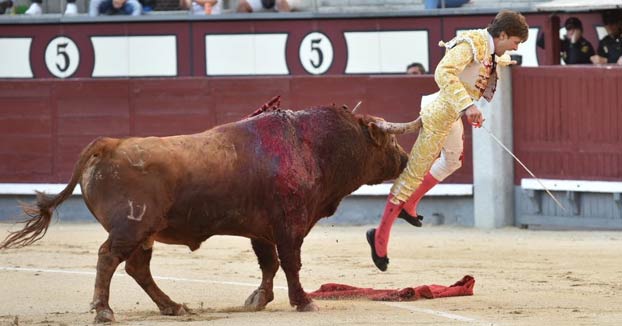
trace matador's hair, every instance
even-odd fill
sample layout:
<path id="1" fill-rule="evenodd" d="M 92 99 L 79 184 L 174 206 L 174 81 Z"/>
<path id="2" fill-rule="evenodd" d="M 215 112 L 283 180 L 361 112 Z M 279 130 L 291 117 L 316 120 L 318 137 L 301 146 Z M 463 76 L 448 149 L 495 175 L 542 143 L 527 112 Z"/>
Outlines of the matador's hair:
<path id="1" fill-rule="evenodd" d="M 524 42 L 528 39 L 529 27 L 524 16 L 518 12 L 507 10 L 501 10 L 496 16 L 487 28 L 488 32 L 494 37 L 498 37 L 503 31 L 510 37 L 515 36 L 520 38 Z"/>

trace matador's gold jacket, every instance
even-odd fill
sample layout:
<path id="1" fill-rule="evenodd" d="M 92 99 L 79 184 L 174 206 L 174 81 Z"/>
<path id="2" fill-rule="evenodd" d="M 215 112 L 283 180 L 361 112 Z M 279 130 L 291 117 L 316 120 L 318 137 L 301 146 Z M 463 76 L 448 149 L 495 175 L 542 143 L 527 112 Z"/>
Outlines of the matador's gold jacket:
<path id="1" fill-rule="evenodd" d="M 475 101 L 483 97 L 488 101 L 492 99 L 496 86 L 497 76 L 496 65 L 507 65 L 511 62 L 508 54 L 498 57 L 494 56 L 494 48 L 493 39 L 486 29 L 463 31 L 457 37 L 446 43 L 441 41 L 439 45 L 447 48 L 447 52 L 437 67 L 435 73 L 435 80 L 440 89 L 437 96 L 441 98 L 445 105 L 449 105 L 457 112 L 464 110 Z"/>

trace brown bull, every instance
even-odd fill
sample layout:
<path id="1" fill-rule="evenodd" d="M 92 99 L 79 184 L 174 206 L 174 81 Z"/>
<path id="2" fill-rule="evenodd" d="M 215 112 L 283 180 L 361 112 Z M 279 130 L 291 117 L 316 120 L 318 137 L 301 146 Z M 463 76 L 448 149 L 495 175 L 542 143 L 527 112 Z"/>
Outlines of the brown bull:
<path id="1" fill-rule="evenodd" d="M 187 308 L 173 301 L 157 287 L 150 273 L 153 241 L 185 245 L 194 251 L 212 235 L 232 235 L 250 238 L 262 272 L 262 282 L 244 304 L 251 310 L 262 310 L 273 298 L 273 279 L 280 265 L 286 274 L 290 303 L 300 311 L 318 310 L 316 306 L 303 290 L 298 275 L 301 266 L 300 251 L 304 238 L 320 218 L 332 215 L 343 198 L 364 184 L 374 184 L 397 177 L 406 164 L 407 155 L 397 143 L 394 135 L 385 131 L 387 122 L 370 116 L 355 115 L 343 108 L 327 107 L 295 112 L 264 107 L 251 117 L 197 134 L 166 137 L 128 138 L 124 139 L 98 138 L 82 151 L 67 187 L 57 197 L 38 193 L 37 204 L 24 209 L 31 217 L 22 230 L 13 232 L 0 246 L 6 248 L 26 246 L 41 238 L 47 230 L 54 209 L 70 196 L 79 181 L 87 208 L 109 233 L 109 238 L 100 246 L 92 307 L 97 311 L 95 322 L 113 321 L 114 317 L 108 301 L 111 278 L 118 265 L 125 260 L 126 270 L 156 303 L 163 315 L 183 315 Z"/>

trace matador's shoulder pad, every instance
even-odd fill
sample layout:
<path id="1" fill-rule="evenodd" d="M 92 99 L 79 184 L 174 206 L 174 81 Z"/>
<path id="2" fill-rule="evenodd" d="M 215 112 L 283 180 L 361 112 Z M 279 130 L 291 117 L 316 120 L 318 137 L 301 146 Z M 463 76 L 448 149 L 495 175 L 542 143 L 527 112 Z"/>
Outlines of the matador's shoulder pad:
<path id="1" fill-rule="evenodd" d="M 472 30 L 461 32 L 454 38 L 448 42 L 439 41 L 439 46 L 444 47 L 450 49 L 461 43 L 467 43 L 471 47 L 473 54 L 474 60 L 479 63 L 485 60 L 488 56 L 488 47 L 489 49 L 487 32 L 484 28 L 483 30 Z"/>

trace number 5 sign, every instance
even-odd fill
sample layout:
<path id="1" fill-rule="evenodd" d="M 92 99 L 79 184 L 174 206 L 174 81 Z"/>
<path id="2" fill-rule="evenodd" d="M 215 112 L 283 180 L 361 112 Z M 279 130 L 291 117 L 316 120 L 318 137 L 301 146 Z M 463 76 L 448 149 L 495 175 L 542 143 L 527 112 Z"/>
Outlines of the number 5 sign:
<path id="1" fill-rule="evenodd" d="M 306 35 L 300 44 L 299 53 L 301 64 L 308 73 L 317 75 L 325 73 L 330 67 L 333 61 L 333 48 L 329 38 L 325 34 L 318 32 L 313 32 Z"/>
<path id="2" fill-rule="evenodd" d="M 48 71 L 53 75 L 60 78 L 70 77 L 78 68 L 80 56 L 78 48 L 75 42 L 69 38 L 63 36 L 59 36 L 50 41 L 47 46 L 45 52 L 45 61 Z"/>

